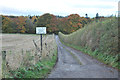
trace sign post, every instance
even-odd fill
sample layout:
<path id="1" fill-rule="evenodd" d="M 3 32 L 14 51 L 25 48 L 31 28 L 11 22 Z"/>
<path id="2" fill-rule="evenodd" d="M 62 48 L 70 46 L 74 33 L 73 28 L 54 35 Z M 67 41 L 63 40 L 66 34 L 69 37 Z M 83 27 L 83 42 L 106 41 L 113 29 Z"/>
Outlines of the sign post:
<path id="1" fill-rule="evenodd" d="M 41 53 L 42 51 L 42 33 L 41 35 Z"/>
<path id="2" fill-rule="evenodd" d="M 46 27 L 36 27 L 36 34 L 40 34 L 41 36 L 40 35 L 41 39 L 40 41 L 41 41 L 40 43 L 41 45 L 41 53 L 42 53 L 42 34 L 46 34 Z"/>

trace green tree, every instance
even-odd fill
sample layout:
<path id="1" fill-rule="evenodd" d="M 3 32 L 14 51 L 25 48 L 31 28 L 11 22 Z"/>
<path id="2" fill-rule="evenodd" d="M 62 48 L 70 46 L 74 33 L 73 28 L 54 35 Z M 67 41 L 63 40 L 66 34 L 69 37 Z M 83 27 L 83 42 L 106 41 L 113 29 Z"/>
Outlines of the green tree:
<path id="1" fill-rule="evenodd" d="M 54 15 L 47 13 L 41 16 L 37 19 L 37 24 L 36 22 L 37 26 L 43 26 L 47 27 L 47 33 L 52 33 L 57 31 L 58 30 L 57 25 L 57 19 Z"/>

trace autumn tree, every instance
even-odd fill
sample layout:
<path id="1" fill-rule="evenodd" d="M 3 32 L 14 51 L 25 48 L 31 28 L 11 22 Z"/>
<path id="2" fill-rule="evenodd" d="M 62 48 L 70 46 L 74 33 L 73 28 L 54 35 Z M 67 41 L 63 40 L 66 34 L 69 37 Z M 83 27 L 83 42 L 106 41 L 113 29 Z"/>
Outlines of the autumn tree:
<path id="1" fill-rule="evenodd" d="M 35 26 L 32 22 L 29 17 L 26 19 L 25 30 L 26 28 L 26 33 L 35 33 Z"/>
<path id="2" fill-rule="evenodd" d="M 64 17 L 56 16 L 52 14 L 46 13 L 47 14 L 43 14 L 42 16 L 17 16 L 16 17 L 12 16 L 4 16 L 3 19 L 3 32 L 20 33 L 35 33 L 35 27 L 39 26 L 40 27 L 45 27 L 43 26 L 47 27 L 47 31 L 48 35 L 50 33 L 56 33 L 56 35 L 59 31 L 63 33 L 68 34 L 73 32 L 79 29 L 84 27 L 85 25 L 86 24 L 92 21 L 93 20 L 88 17 L 86 19 L 85 17 L 81 17 L 77 14 L 72 14 L 68 16 Z"/>
<path id="3" fill-rule="evenodd" d="M 22 16 L 20 16 L 19 18 L 18 16 L 17 28 L 17 32 L 21 33 L 25 33 L 26 29 L 25 30 L 25 25 L 26 23 L 25 22 L 26 20 L 27 19 Z"/>
<path id="4" fill-rule="evenodd" d="M 35 16 L 33 16 L 32 19 L 31 19 L 33 24 L 35 24 L 37 21 L 37 17 Z"/>
<path id="5" fill-rule="evenodd" d="M 68 34 L 75 31 L 83 26 L 82 25 L 80 22 L 80 16 L 77 14 L 72 14 L 67 17 L 63 17 L 65 18 L 60 19 L 60 21 L 59 25 L 61 29 L 60 29 L 63 33 L 67 33 Z"/>
<path id="6" fill-rule="evenodd" d="M 47 27 L 47 33 L 50 33 L 58 31 L 57 24 L 57 19 L 54 15 L 47 13 L 43 15 L 38 18 L 37 22 L 37 26 L 43 26 Z"/>
<path id="7" fill-rule="evenodd" d="M 45 14 L 39 17 L 37 22 L 37 26 L 46 26 L 48 23 L 49 25 L 52 18 L 52 16 L 48 13 Z"/>
<path id="8" fill-rule="evenodd" d="M 11 19 L 7 17 L 3 17 L 4 19 L 2 21 L 2 32 L 7 33 L 12 33 L 13 31 L 12 23 Z"/>

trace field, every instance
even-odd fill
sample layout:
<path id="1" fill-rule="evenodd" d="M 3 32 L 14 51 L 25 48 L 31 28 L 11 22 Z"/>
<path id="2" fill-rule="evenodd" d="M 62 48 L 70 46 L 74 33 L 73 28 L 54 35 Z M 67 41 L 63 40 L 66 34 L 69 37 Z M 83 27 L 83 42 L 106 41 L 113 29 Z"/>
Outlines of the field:
<path id="1" fill-rule="evenodd" d="M 8 69 L 6 72 L 7 74 L 5 74 L 6 75 L 8 76 L 5 77 L 10 77 L 7 75 L 8 73 L 7 72 L 19 69 L 21 67 L 25 66 L 29 67 L 34 65 L 38 63 L 40 61 L 47 58 L 47 57 L 52 58 L 54 51 L 57 49 L 56 46 L 54 38 L 54 35 L 43 35 L 43 49 L 41 54 L 40 41 L 40 35 L 31 34 L 27 35 L 29 34 L 2 34 L 2 44 L 0 42 L 0 46 L 1 44 L 2 46 L 2 51 L 6 51 L 6 57 L 7 65 L 6 65 Z"/>

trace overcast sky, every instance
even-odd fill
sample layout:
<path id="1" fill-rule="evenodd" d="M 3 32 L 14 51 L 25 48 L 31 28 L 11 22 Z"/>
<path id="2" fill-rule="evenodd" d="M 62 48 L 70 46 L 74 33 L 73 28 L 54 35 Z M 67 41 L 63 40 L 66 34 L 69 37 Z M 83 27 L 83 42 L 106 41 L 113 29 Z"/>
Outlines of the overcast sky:
<path id="1" fill-rule="evenodd" d="M 41 15 L 45 13 L 50 13 L 55 15 L 66 16 L 72 14 L 76 14 L 76 13 L 80 15 L 81 16 L 85 16 L 86 12 L 87 13 L 89 17 L 95 17 L 96 13 L 99 13 L 100 16 L 108 16 L 113 14 L 113 15 L 117 14 L 118 8 L 118 1 L 120 1 L 120 0 L 1 0 L 0 3 L 0 14 L 7 15 L 17 15 L 15 16 L 20 15 Z"/>

